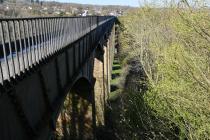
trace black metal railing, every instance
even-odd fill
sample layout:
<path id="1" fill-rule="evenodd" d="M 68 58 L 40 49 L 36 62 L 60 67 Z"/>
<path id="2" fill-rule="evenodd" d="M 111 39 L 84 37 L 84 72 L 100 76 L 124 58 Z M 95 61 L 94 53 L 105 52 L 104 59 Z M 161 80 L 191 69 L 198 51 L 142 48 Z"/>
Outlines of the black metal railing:
<path id="1" fill-rule="evenodd" d="M 64 48 L 65 47 L 86 34 L 95 29 L 99 26 L 114 18 L 115 17 L 109 16 L 105 16 L 101 17 L 97 16 L 92 16 L 88 17 L 52 17 L 30 18 L 22 18 L 4 19 L 0 19 L 0 83 L 3 83 L 4 80 L 10 80 L 10 78 L 20 74 L 21 73 L 37 64 L 45 58 Z"/>

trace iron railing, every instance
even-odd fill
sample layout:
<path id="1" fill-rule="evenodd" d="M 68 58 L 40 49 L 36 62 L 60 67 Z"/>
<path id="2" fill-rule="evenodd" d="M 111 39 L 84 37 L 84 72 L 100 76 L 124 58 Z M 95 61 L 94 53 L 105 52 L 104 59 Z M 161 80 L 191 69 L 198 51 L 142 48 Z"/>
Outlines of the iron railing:
<path id="1" fill-rule="evenodd" d="M 12 76 L 14 78 L 22 72 L 24 72 L 32 67 L 37 64 L 45 58 L 48 57 L 61 49 L 62 49 L 76 40 L 93 30 L 97 28 L 97 26 L 101 25 L 114 18 L 115 17 L 107 16 L 100 17 L 98 16 L 92 16 L 88 17 L 52 17 L 30 18 L 22 18 L 4 19 L 0 19 L 0 82 L 2 85 L 5 80 L 10 80 Z"/>

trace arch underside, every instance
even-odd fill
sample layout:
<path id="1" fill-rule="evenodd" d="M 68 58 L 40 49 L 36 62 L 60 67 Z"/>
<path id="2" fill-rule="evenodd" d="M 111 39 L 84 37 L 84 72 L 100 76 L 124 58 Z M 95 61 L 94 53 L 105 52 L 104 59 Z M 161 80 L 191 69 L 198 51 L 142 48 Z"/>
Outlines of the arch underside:
<path id="1" fill-rule="evenodd" d="M 80 77 L 74 84 L 70 91 L 67 95 L 64 102 L 62 109 L 61 109 L 57 120 L 56 127 L 56 139 L 85 139 L 93 139 L 94 135 L 94 131 L 93 129 L 95 125 L 95 105 L 93 87 L 92 85 L 86 77 Z"/>

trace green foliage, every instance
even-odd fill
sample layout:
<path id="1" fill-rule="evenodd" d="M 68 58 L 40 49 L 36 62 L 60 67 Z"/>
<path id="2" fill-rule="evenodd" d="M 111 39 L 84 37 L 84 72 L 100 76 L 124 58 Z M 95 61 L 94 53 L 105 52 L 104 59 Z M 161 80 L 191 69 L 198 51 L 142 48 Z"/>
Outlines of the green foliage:
<path id="1" fill-rule="evenodd" d="M 150 108 L 154 117 L 169 120 L 170 124 L 175 124 L 180 130 L 179 135 L 180 139 L 210 139 L 210 45 L 210 10 L 203 8 L 194 9 L 189 7 L 187 8 L 177 8 L 158 9 L 146 7 L 131 12 L 120 19 L 122 26 L 122 32 L 120 37 L 122 49 L 121 53 L 121 58 L 126 65 L 128 59 L 135 58 L 141 63 L 149 82 L 150 88 L 144 96 L 140 94 L 135 95 L 131 94 L 132 98 L 129 104 L 132 108 L 132 102 L 136 103 L 144 101 L 146 105 L 146 108 Z M 130 123 L 138 118 L 132 119 L 132 115 L 137 114 L 131 110 L 129 119 Z M 143 105 L 137 105 L 139 110 Z M 136 115 L 141 119 L 142 115 Z M 136 122 L 135 122 L 130 126 L 135 126 Z M 164 126 L 171 127 L 168 124 Z M 141 100 L 138 98 L 142 97 Z M 163 131 L 163 129 L 158 130 Z"/>

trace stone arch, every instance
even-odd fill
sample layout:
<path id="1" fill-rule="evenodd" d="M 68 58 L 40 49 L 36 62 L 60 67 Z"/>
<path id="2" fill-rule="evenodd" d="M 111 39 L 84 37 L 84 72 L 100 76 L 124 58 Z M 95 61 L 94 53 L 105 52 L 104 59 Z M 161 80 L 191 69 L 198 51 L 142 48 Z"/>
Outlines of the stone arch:
<path id="1" fill-rule="evenodd" d="M 83 98 L 90 102 L 92 102 L 93 94 L 92 96 L 93 92 L 92 93 L 93 89 L 93 86 L 91 82 L 85 77 L 80 77 L 74 84 L 71 90 L 71 92 L 73 92 L 77 94 Z"/>
<path id="2" fill-rule="evenodd" d="M 95 58 L 102 62 L 103 62 L 104 49 L 102 44 L 101 46 L 100 42 L 97 46 L 97 47 L 95 51 Z"/>
<path id="3" fill-rule="evenodd" d="M 87 77 L 83 76 L 77 79 L 74 83 L 69 93 L 66 98 L 66 101 L 64 102 L 64 106 L 59 116 L 59 118 L 56 125 L 60 125 L 59 129 L 63 132 L 60 133 L 64 136 L 60 137 L 61 138 L 65 140 L 70 139 L 94 139 L 95 135 L 95 126 L 96 128 L 95 121 L 95 102 L 94 97 L 93 86 L 92 84 Z M 66 110 L 64 109 L 67 108 Z"/>

